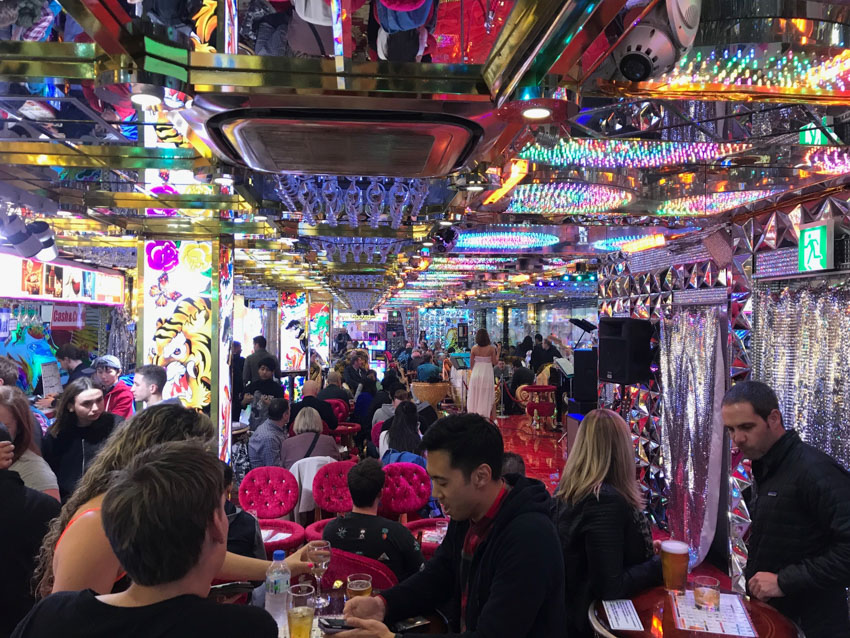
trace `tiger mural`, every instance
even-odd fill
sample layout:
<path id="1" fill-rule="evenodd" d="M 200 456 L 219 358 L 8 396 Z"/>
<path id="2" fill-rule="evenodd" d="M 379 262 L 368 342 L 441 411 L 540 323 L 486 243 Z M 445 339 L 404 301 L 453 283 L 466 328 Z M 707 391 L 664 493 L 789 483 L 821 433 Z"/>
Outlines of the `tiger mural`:
<path id="1" fill-rule="evenodd" d="M 171 316 L 157 321 L 149 356 L 150 362 L 166 369 L 167 379 L 163 393 L 163 398 L 179 397 L 184 406 L 192 408 L 203 408 L 209 405 L 211 400 L 212 330 L 211 300 L 202 298 L 198 299 L 185 298 L 179 302 Z"/>

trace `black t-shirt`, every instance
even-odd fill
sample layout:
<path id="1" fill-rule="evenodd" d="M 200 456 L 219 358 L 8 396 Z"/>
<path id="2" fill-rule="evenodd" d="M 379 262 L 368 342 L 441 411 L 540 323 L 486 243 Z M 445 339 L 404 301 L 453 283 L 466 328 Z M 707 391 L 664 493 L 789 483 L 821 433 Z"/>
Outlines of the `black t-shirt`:
<path id="1" fill-rule="evenodd" d="M 348 512 L 344 517 L 335 519 L 326 525 L 323 534 L 323 539 L 331 543 L 332 547 L 377 560 L 391 569 L 401 581 L 419 570 L 424 561 L 419 545 L 409 530 L 401 524 L 382 517 Z"/>
<path id="2" fill-rule="evenodd" d="M 78 592 L 61 592 L 53 594 L 38 603 L 13 632 L 12 638 L 52 638 L 60 634 L 64 638 L 170 638 L 237 638 L 241 637 L 262 638 L 277 638 L 278 630 L 274 619 L 264 610 L 249 606 L 220 604 L 192 595 L 183 595 L 147 606 L 130 608 L 113 606 L 99 601 L 92 589 Z"/>
<path id="3" fill-rule="evenodd" d="M 285 398 L 285 392 L 281 384 L 273 379 L 253 381 L 246 386 L 245 392 L 253 397 L 249 422 L 250 428 L 253 431 L 268 418 L 268 405 L 262 400 L 264 396 L 269 396 L 273 398 Z"/>

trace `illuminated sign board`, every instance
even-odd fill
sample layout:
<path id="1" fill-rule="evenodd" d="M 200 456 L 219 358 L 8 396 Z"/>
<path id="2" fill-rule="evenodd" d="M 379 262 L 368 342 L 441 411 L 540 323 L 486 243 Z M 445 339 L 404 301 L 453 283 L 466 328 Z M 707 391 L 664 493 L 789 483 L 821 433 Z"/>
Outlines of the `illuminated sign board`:
<path id="1" fill-rule="evenodd" d="M 55 262 L 41 262 L 6 254 L 0 254 L 0 271 L 3 275 L 0 279 L 0 297 L 12 299 L 42 300 L 44 301 L 123 306 L 125 298 L 125 283 L 123 275 L 102 272 Z"/>
<path id="2" fill-rule="evenodd" d="M 834 225 L 832 219 L 799 226 L 798 267 L 799 272 L 811 272 L 832 269 L 834 265 Z"/>

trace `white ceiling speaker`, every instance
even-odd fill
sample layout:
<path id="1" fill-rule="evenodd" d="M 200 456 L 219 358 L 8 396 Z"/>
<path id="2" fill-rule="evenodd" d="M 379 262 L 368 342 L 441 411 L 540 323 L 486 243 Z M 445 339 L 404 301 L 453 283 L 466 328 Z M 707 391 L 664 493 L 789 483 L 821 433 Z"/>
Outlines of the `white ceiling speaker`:
<path id="1" fill-rule="evenodd" d="M 666 5 L 653 11 L 631 31 L 613 53 L 619 71 L 628 81 L 641 82 L 671 70 L 677 59 L 692 46 L 698 29 L 701 9 L 701 0 L 666 0 Z"/>

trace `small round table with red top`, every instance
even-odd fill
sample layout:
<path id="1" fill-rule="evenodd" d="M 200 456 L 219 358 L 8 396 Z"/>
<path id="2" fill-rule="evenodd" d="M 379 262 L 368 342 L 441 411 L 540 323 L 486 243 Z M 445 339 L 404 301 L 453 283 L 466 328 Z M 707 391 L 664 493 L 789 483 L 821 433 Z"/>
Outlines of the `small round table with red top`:
<path id="1" fill-rule="evenodd" d="M 662 586 L 646 591 L 631 599 L 645 631 L 610 630 L 604 606 L 600 600 L 592 603 L 588 611 L 589 619 L 596 635 L 603 638 L 691 638 L 729 638 L 729 634 L 720 634 L 679 629 L 676 627 L 669 594 Z M 758 638 L 801 638 L 802 634 L 793 623 L 770 605 L 745 596 L 742 601 Z"/>
<path id="2" fill-rule="evenodd" d="M 532 417 L 532 426 L 536 429 L 540 429 L 541 424 L 552 426 L 556 406 L 555 401 L 555 397 L 556 387 L 551 385 L 529 385 L 524 387 L 530 396 L 528 403 L 527 401 L 526 410 L 527 414 Z"/>

